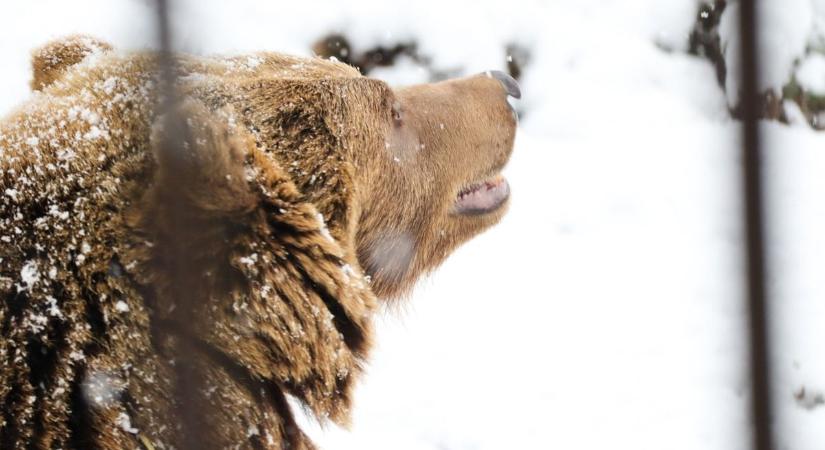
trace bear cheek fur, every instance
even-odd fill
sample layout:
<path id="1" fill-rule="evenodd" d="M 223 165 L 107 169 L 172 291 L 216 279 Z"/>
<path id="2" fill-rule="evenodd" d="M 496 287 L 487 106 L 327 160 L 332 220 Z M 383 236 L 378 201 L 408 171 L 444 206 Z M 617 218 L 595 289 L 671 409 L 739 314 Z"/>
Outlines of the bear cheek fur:
<path id="1" fill-rule="evenodd" d="M 378 119 L 384 134 L 384 141 L 371 144 L 371 156 L 361 178 L 369 194 L 362 196 L 363 210 L 359 221 L 356 241 L 359 260 L 367 273 L 373 278 L 372 288 L 379 297 L 391 298 L 406 294 L 418 278 L 438 266 L 455 248 L 498 222 L 506 211 L 506 204 L 495 211 L 482 215 L 466 216 L 453 213 L 456 196 L 463 188 L 496 175 L 504 166 L 512 151 L 516 126 L 516 118 L 499 82 L 481 75 L 462 79 L 409 87 L 388 95 Z"/>

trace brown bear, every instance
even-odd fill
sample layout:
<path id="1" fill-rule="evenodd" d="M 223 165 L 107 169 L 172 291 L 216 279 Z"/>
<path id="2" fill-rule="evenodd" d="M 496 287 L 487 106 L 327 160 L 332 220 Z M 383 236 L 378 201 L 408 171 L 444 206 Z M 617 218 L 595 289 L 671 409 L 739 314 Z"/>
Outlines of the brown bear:
<path id="1" fill-rule="evenodd" d="M 399 89 L 360 75 L 354 68 L 337 62 L 264 53 L 230 57 L 173 56 L 174 96 L 162 96 L 157 53 L 119 53 L 106 44 L 86 37 L 71 37 L 50 44 L 34 53 L 34 96 L 0 123 L 0 449 L 314 448 L 295 422 L 286 396 L 291 396 L 318 420 L 347 424 L 352 388 L 370 348 L 371 319 L 379 298 L 403 297 L 418 277 L 436 267 L 455 247 L 499 221 L 506 208 L 510 188 L 499 174 L 512 152 L 517 119 L 505 98 L 520 95 L 515 81 L 500 72 Z"/>

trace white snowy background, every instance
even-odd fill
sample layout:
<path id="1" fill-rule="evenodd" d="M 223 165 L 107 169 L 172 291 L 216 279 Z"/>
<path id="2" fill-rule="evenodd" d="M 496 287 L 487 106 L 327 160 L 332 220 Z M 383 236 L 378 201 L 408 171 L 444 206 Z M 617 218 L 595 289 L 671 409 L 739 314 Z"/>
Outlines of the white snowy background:
<path id="1" fill-rule="evenodd" d="M 387 310 L 378 320 L 377 348 L 358 392 L 352 430 L 311 426 L 311 433 L 324 449 L 477 450 L 506 449 L 673 449 L 736 450 L 749 448 L 746 318 L 742 290 L 740 207 L 738 176 L 739 124 L 728 117 L 727 100 L 708 61 L 683 54 L 696 9 L 696 0 L 490 0 L 391 2 L 384 0 L 278 2 L 270 0 L 222 1 L 177 1 L 173 23 L 178 48 L 195 53 L 230 53 L 265 49 L 307 55 L 313 41 L 333 30 L 344 32 L 358 49 L 414 38 L 438 68 L 455 68 L 466 74 L 504 67 L 504 44 L 516 42 L 533 53 L 521 83 L 524 96 L 518 106 L 525 111 L 511 164 L 506 172 L 513 191 L 511 211 L 501 224 L 460 249 L 397 310 Z M 767 136 L 771 239 L 776 420 L 780 450 L 825 449 L 825 407 L 814 404 L 825 388 L 825 135 L 800 124 L 788 126 L 768 122 L 764 127 Z M 32 0 L 0 3 L 0 115 L 28 98 L 29 49 L 70 32 L 91 33 L 126 49 L 154 47 L 154 16 L 148 0 Z M 806 44 L 824 27 L 823 0 L 772 1 L 764 11 L 766 47 L 773 55 L 769 83 L 777 83 L 798 64 L 806 84 L 825 90 L 825 61 L 798 61 Z M 394 83 L 425 82 L 427 73 L 409 61 L 373 74 Z M 730 22 L 722 27 L 730 61 L 736 55 Z M 793 397 L 804 386 L 806 408 Z"/>

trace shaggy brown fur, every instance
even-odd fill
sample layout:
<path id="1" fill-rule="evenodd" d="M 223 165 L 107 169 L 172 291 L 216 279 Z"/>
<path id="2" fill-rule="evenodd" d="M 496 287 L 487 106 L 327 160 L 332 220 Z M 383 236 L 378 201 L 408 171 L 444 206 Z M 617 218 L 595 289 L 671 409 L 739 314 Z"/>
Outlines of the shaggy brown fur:
<path id="1" fill-rule="evenodd" d="M 113 49 L 109 44 L 87 36 L 71 36 L 48 44 L 36 50 L 32 55 L 33 78 L 31 84 L 32 90 L 40 90 L 53 83 L 64 74 L 65 70 L 82 61 L 91 55 L 100 54 Z"/>
<path id="2" fill-rule="evenodd" d="M 401 296 L 420 275 L 436 267 L 456 246 L 498 221 L 506 208 L 475 216 L 455 214 L 452 207 L 459 190 L 500 170 L 511 152 L 516 123 L 498 81 L 483 76 L 395 90 L 340 63 L 266 53 L 230 58 L 176 57 L 180 101 L 171 122 L 157 114 L 157 64 L 154 54 L 97 53 L 111 47 L 83 37 L 50 44 L 34 54 L 34 87 L 42 91 L 0 124 L 0 449 L 70 449 L 183 448 L 178 399 L 182 383 L 176 370 L 183 348 L 196 353 L 194 409 L 211 412 L 198 418 L 199 448 L 313 448 L 294 421 L 285 396 L 292 395 L 319 419 L 347 424 L 352 388 L 369 348 L 375 297 Z M 183 295 L 197 300 L 187 312 L 176 307 Z M 177 254 L 188 255 L 183 272 Z"/>

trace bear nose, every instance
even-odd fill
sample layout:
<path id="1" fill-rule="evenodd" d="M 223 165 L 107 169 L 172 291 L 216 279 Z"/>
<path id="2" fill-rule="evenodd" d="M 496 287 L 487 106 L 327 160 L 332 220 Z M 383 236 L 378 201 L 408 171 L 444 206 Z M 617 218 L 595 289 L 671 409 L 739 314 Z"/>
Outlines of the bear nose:
<path id="1" fill-rule="evenodd" d="M 498 70 L 494 70 L 486 72 L 487 76 L 497 79 L 504 87 L 507 94 L 517 99 L 521 99 L 521 92 L 518 84 L 516 80 L 506 73 L 502 71 Z"/>

